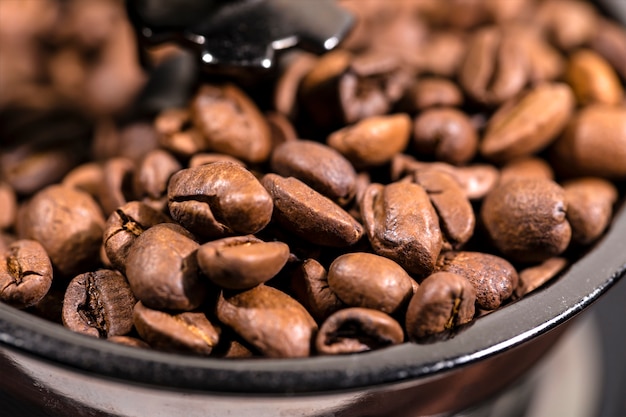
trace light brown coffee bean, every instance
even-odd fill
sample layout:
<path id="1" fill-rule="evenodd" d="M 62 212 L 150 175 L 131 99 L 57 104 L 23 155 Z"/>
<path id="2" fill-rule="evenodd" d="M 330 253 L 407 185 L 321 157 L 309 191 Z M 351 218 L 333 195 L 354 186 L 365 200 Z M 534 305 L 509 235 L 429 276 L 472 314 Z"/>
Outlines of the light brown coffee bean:
<path id="1" fill-rule="evenodd" d="M 303 357 L 309 355 L 313 336 L 317 330 L 317 326 L 314 320 L 302 305 L 286 294 L 276 289 L 262 284 L 247 291 L 235 293 L 221 293 L 216 310 L 217 318 L 223 323 L 231 328 L 247 342 L 254 346 L 262 355 L 269 357 Z"/>
<path id="2" fill-rule="evenodd" d="M 514 36 L 520 37 L 521 51 L 525 56 L 528 63 L 528 77 L 531 84 L 536 85 L 545 82 L 555 81 L 561 78 L 565 70 L 566 64 L 565 59 L 560 52 L 545 39 L 541 34 L 531 26 L 529 27 L 524 26 L 520 29 L 514 28 Z"/>
<path id="3" fill-rule="evenodd" d="M 240 290 L 248 289 L 265 282 L 274 277 L 285 265 L 289 256 L 289 247 L 283 242 L 265 242 L 251 235 L 226 238 L 209 242 L 200 246 L 197 251 L 198 265 L 207 278 L 215 284 L 225 289 Z"/>
<path id="4" fill-rule="evenodd" d="M 365 192 L 361 206 L 361 212 L 366 232 L 373 249 L 377 254 L 394 260 L 408 272 L 422 276 L 426 276 L 432 272 L 443 243 L 438 217 L 425 190 L 420 185 L 409 183 L 397 182 L 385 186 L 378 184 L 371 184 Z"/>
<path id="5" fill-rule="evenodd" d="M 505 105 L 494 114 L 490 120 L 480 147 L 481 154 L 488 159 L 501 162 L 510 160 L 517 157 L 527 156 L 540 151 L 549 145 L 561 132 L 572 114 L 574 107 L 574 96 L 569 86 L 559 83 L 550 83 L 537 86 L 521 97 Z"/>
<path id="6" fill-rule="evenodd" d="M 378 310 L 388 314 L 393 314 L 405 307 L 412 294 L 412 279 L 400 265 L 393 261 L 384 257 L 368 253 L 356 252 L 342 255 L 335 259 L 330 266 L 328 273 L 328 284 L 330 288 L 342 302 L 351 307 L 360 307 Z"/>
<path id="7" fill-rule="evenodd" d="M 521 178 L 499 185 L 486 197 L 481 208 L 480 216 L 488 234 L 495 245 L 507 258 L 515 262 L 540 262 L 562 253 L 569 244 L 571 236 L 571 227 L 566 218 L 567 208 L 567 203 L 564 190 L 557 184 L 550 180 Z"/>
<path id="8" fill-rule="evenodd" d="M 475 311 L 475 290 L 468 280 L 459 275 L 447 272 L 437 272 L 424 279 L 410 301 L 406 315 L 406 330 L 410 340 L 417 341 L 467 323 L 473 318 Z"/>
<path id="9" fill-rule="evenodd" d="M 88 162 L 78 166 L 70 171 L 63 179 L 62 184 L 71 187 L 76 188 L 89 194 L 96 199 L 99 197 L 100 187 L 104 180 L 104 174 L 102 164 L 97 162 Z"/>
<path id="10" fill-rule="evenodd" d="M 535 266 L 527 267 L 519 272 L 519 282 L 518 286 L 515 290 L 514 297 L 520 298 L 540 287 L 557 276 L 568 264 L 567 258 L 555 257 L 554 258 L 550 258 Z"/>
<path id="11" fill-rule="evenodd" d="M 624 92 L 619 79 L 615 71 L 608 62 L 598 54 L 592 50 L 586 49 L 582 49 L 577 51 L 570 56 L 565 76 L 566 79 L 572 88 L 577 99 L 578 104 L 582 106 L 593 104 L 619 105 L 622 101 L 624 97 Z"/>
<path id="12" fill-rule="evenodd" d="M 388 315 L 378 310 L 363 308 L 354 307 L 339 310 L 326 319 L 318 331 L 315 343 L 317 352 L 323 354 L 341 354 L 356 353 L 373 350 L 401 343 L 404 339 L 404 333 L 399 323 Z"/>
<path id="13" fill-rule="evenodd" d="M 540 3 L 536 12 L 535 19 L 536 23 L 542 28 L 549 40 L 565 51 L 572 50 L 587 43 L 592 39 L 598 28 L 598 15 L 594 6 L 590 3 L 581 1 L 559 0 L 554 0 Z"/>
<path id="14" fill-rule="evenodd" d="M 336 311 L 346 306 L 330 288 L 326 270 L 316 259 L 308 258 L 292 273 L 291 280 L 291 287 L 296 298 L 311 314 L 318 322 L 322 322 L 329 316 Z"/>

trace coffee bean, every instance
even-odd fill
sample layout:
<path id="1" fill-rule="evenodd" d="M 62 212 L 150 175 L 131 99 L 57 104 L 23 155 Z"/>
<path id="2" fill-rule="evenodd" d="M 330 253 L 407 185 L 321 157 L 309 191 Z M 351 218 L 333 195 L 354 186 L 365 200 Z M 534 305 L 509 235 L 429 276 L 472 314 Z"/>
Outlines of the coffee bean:
<path id="1" fill-rule="evenodd" d="M 21 309 L 35 305 L 45 296 L 50 288 L 53 277 L 52 265 L 43 247 L 38 242 L 31 240 L 19 240 L 10 244 L 2 253 L 0 261 L 0 301 Z"/>
<path id="2" fill-rule="evenodd" d="M 626 79 L 626 30 L 622 27 L 614 22 L 606 19 L 600 19 L 593 37 L 591 41 L 591 47 L 606 59 L 623 79 Z"/>
<path id="3" fill-rule="evenodd" d="M 438 217 L 425 190 L 416 184 L 397 182 L 385 186 L 378 184 L 373 184 L 368 187 L 364 195 L 361 208 L 361 212 L 367 234 L 372 247 L 377 254 L 394 260 L 408 272 L 422 276 L 426 276 L 432 272 L 443 243 Z"/>
<path id="4" fill-rule="evenodd" d="M 600 55 L 593 51 L 588 49 L 582 49 L 577 51 L 570 56 L 565 78 L 572 88 L 577 99 L 579 105 L 584 106 L 590 104 L 596 104 L 619 105 L 622 101 L 624 96 L 624 92 L 619 79 L 614 69 Z"/>
<path id="5" fill-rule="evenodd" d="M 133 325 L 132 313 L 136 300 L 125 277 L 116 271 L 106 270 L 98 270 L 78 275 L 69 282 L 63 301 L 62 319 L 64 326 L 76 332 L 95 337 L 106 338 L 110 336 L 126 335 L 132 329 Z"/>
<path id="6" fill-rule="evenodd" d="M 552 279 L 567 266 L 568 262 L 565 258 L 557 257 L 550 258 L 537 265 L 525 268 L 519 272 L 519 283 L 514 293 L 516 298 L 520 298 L 540 287 Z"/>
<path id="7" fill-rule="evenodd" d="M 192 232 L 204 237 L 218 237 L 238 233 L 243 234 L 256 233 L 265 227 L 270 221 L 272 212 L 272 199 L 256 178 L 246 169 L 236 164 L 227 162 L 216 162 L 211 164 L 180 170 L 170 178 L 168 189 L 169 210 L 173 218 Z"/>
<path id="8" fill-rule="evenodd" d="M 365 308 L 352 307 L 340 310 L 328 317 L 321 326 L 317 335 L 315 344 L 317 352 L 323 354 L 340 354 L 355 353 L 378 349 L 401 343 L 404 339 L 404 334 L 402 328 L 397 321 L 381 311 Z"/>
<path id="9" fill-rule="evenodd" d="M 520 30 L 514 29 L 514 36 L 520 37 L 521 51 L 525 56 L 528 66 L 528 77 L 531 84 L 536 85 L 545 82 L 555 81 L 562 78 L 566 65 L 565 59 L 559 51 L 541 36 L 538 32 L 527 27 Z"/>
<path id="10" fill-rule="evenodd" d="M 302 305 L 286 294 L 276 289 L 262 284 L 247 291 L 235 293 L 223 293 L 219 298 L 216 311 L 217 317 L 220 321 L 231 328 L 241 337 L 256 348 L 262 355 L 270 357 L 301 357 L 309 355 L 313 336 L 317 330 L 317 326 L 314 320 Z"/>
<path id="11" fill-rule="evenodd" d="M 97 162 L 88 162 L 78 166 L 69 172 L 67 174 L 63 179 L 62 184 L 63 185 L 78 189 L 87 193 L 96 199 L 99 198 L 100 188 L 104 180 L 104 176 L 102 164 Z"/>
<path id="12" fill-rule="evenodd" d="M 157 200 L 165 196 L 167 191 L 167 186 L 169 179 L 173 174 L 182 169 L 181 164 L 170 154 L 163 150 L 158 149 L 150 152 L 141 160 L 134 174 L 133 181 L 133 189 L 135 198 L 140 199 L 146 198 L 153 200 Z"/>
<path id="13" fill-rule="evenodd" d="M 292 290 L 297 300 L 302 303 L 311 314 L 318 322 L 322 322 L 333 313 L 346 306 L 331 289 L 329 285 L 327 271 L 319 262 L 314 259 L 307 259 L 292 273 L 291 284 Z"/>
<path id="14" fill-rule="evenodd" d="M 560 48 L 564 50 L 572 50 L 585 44 L 591 40 L 598 29 L 598 15 L 593 5 L 589 3 L 580 1 L 548 1 L 540 4 L 536 13 L 536 25 L 546 33 L 546 37 L 556 44 Z"/>
<path id="15" fill-rule="evenodd" d="M 248 289 L 265 282 L 274 277 L 285 265 L 289 256 L 289 247 L 283 242 L 265 242 L 252 236 L 253 235 L 226 238 L 209 242 L 200 246 L 197 251 L 198 264 L 203 273 L 215 284 L 225 289 L 238 290 Z"/>
<path id="16" fill-rule="evenodd" d="M 412 294 L 412 278 L 395 262 L 384 257 L 373 254 L 356 252 L 342 255 L 335 259 L 330 266 L 328 273 L 328 284 L 331 290 L 342 302 L 351 307 L 360 307 L 378 310 L 388 314 L 393 314 L 405 306 Z"/>
<path id="17" fill-rule="evenodd" d="M 488 234 L 495 245 L 507 258 L 517 262 L 539 262 L 560 254 L 566 249 L 569 244 L 571 236 L 571 228 L 566 218 L 567 208 L 567 203 L 564 190 L 557 184 L 550 180 L 521 178 L 498 185 L 483 201 L 480 216 Z"/>
<path id="18" fill-rule="evenodd" d="M 272 149 L 274 149 L 281 144 L 291 141 L 294 141 L 298 139 L 298 135 L 293 125 L 285 115 L 276 112 L 265 113 L 265 117 L 269 127 L 270 131 L 272 145 Z"/>
<path id="19" fill-rule="evenodd" d="M 402 106 L 406 107 L 407 111 L 412 112 L 422 111 L 434 107 L 455 107 L 460 106 L 463 102 L 463 95 L 458 86 L 451 81 L 445 78 L 433 77 L 424 77 L 418 79 L 412 87 L 408 89 L 401 103 Z"/>
<path id="20" fill-rule="evenodd" d="M 312 69 L 316 65 L 317 57 L 308 53 L 299 51 L 293 56 L 289 57 L 287 66 L 285 65 L 277 81 L 273 99 L 274 107 L 279 113 L 293 119 L 297 109 L 298 95 L 298 88 L 302 80 Z"/>
<path id="21" fill-rule="evenodd" d="M 3 182 L 0 182 L 0 205 L 2 206 L 2 210 L 0 210 L 0 230 L 4 229 L 8 229 L 12 227 L 14 223 L 16 215 L 17 209 L 17 198 L 15 193 L 13 189 L 7 184 Z"/>
<path id="22" fill-rule="evenodd" d="M 502 167 L 500 173 L 500 183 L 504 183 L 512 179 L 521 178 L 531 178 L 553 180 L 555 176 L 552 167 L 543 159 L 536 157 L 522 157 L 509 162 Z"/>
<path id="23" fill-rule="evenodd" d="M 134 199 L 132 184 L 133 176 L 135 168 L 133 161 L 127 158 L 119 158 L 108 159 L 103 166 L 103 182 L 99 190 L 98 198 L 104 214 L 107 217 L 118 208 L 130 201 Z"/>
<path id="24" fill-rule="evenodd" d="M 190 159 L 188 164 L 189 168 L 193 168 L 202 165 L 206 165 L 210 164 L 214 162 L 229 162 L 237 164 L 245 168 L 246 167 L 245 163 L 235 158 L 225 154 L 215 153 L 195 153 Z"/>
<path id="25" fill-rule="evenodd" d="M 467 323 L 473 318 L 475 311 L 474 305 L 476 297 L 474 288 L 467 279 L 457 274 L 446 272 L 437 272 L 424 279 L 409 303 L 406 315 L 406 330 L 411 341 L 417 341 Z"/>

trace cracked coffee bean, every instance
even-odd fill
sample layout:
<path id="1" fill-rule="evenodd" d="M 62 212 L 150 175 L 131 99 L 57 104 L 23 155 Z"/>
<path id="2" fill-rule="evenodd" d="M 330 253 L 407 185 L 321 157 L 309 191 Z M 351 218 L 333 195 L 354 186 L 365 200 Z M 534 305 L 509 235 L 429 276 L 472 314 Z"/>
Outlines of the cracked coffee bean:
<path id="1" fill-rule="evenodd" d="M 43 247 L 37 241 L 29 240 L 17 240 L 9 245 L 3 253 L 0 262 L 0 300 L 8 304 L 21 309 L 35 305 L 45 297 L 52 283 L 53 275 L 51 262 Z"/>

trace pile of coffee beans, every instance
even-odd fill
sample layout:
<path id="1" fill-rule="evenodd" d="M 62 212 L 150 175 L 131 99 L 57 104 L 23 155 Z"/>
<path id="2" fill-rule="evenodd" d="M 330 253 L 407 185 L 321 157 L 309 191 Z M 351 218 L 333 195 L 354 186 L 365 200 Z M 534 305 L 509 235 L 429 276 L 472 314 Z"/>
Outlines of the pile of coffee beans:
<path id="1" fill-rule="evenodd" d="M 602 15 L 591 3 L 575 0 L 344 0 L 339 3 L 354 13 L 358 21 L 349 38 L 337 49 L 320 57 L 298 52 L 286 55 L 276 76 L 255 85 L 204 76 L 185 107 L 164 109 L 150 118 L 116 123 L 99 115 L 80 130 L 75 119 L 46 119 L 55 128 L 42 143 L 69 143 L 65 147 L 41 146 L 42 139 L 16 145 L 3 136 L 0 156 L 3 166 L 0 182 L 0 300 L 90 336 L 132 346 L 224 358 L 287 357 L 356 353 L 406 342 L 438 343 L 475 319 L 504 307 L 556 278 L 603 235 L 620 203 L 626 177 L 626 29 Z"/>

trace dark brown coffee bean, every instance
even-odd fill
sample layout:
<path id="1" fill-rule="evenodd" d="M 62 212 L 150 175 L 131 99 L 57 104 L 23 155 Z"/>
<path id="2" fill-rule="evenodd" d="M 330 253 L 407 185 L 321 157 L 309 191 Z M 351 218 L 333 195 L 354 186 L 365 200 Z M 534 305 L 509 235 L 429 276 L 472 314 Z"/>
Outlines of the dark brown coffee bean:
<path id="1" fill-rule="evenodd" d="M 530 178 L 554 180 L 554 173 L 552 167 L 545 160 L 538 157 L 521 157 L 513 160 L 504 165 L 500 172 L 500 183 L 504 183 L 512 179 L 521 178 Z"/>
<path id="2" fill-rule="evenodd" d="M 402 343 L 404 339 L 404 333 L 398 322 L 385 313 L 373 309 L 353 307 L 338 311 L 326 319 L 322 325 L 317 335 L 315 344 L 317 352 L 323 354 L 343 354 L 364 352 Z"/>
<path id="3" fill-rule="evenodd" d="M 418 154 L 435 157 L 438 161 L 445 162 L 455 165 L 465 164 L 473 158 L 478 148 L 478 135 L 468 116 L 454 108 L 438 108 L 424 111 L 415 119 L 413 130 L 413 143 Z"/>
<path id="4" fill-rule="evenodd" d="M 563 175 L 572 176 L 596 176 L 608 179 L 626 179 L 626 107 L 620 107 L 601 105 L 590 105 L 580 110 L 569 122 L 563 134 L 554 144 L 552 159 L 557 171 Z"/>
<path id="5" fill-rule="evenodd" d="M 438 270 L 457 274 L 466 278 L 475 289 L 477 306 L 486 310 L 493 310 L 499 307 L 505 301 L 509 299 L 518 285 L 519 278 L 516 269 L 506 260 L 491 254 L 476 252 L 456 252 L 450 251 L 442 253 L 438 262 Z"/>
<path id="6" fill-rule="evenodd" d="M 53 277 L 52 265 L 44 249 L 38 242 L 31 240 L 19 240 L 10 244 L 6 250 L 2 252 L 0 263 L 0 301 L 21 309 L 35 305 L 42 300 L 50 288 Z"/>
<path id="7" fill-rule="evenodd" d="M 612 21 L 604 19 L 600 19 L 600 23 L 597 25 L 597 29 L 591 41 L 591 47 L 606 59 L 617 72 L 621 75 L 622 79 L 626 79 L 626 29 Z"/>
<path id="8" fill-rule="evenodd" d="M 564 190 L 557 184 L 550 180 L 521 178 L 498 185 L 483 201 L 480 215 L 488 234 L 495 245 L 507 258 L 517 262 L 540 262 L 563 252 L 568 246 L 571 236 L 571 228 L 566 218 L 567 206 Z"/>
<path id="9" fill-rule="evenodd" d="M 551 143 L 564 128 L 573 111 L 575 102 L 573 94 L 569 86 L 559 83 L 550 83 L 537 86 L 520 98 L 506 104 L 494 114 L 487 127 L 480 149 L 481 154 L 488 159 L 498 161 L 508 161 L 517 157 L 528 156 L 543 149 Z"/>
<path id="10" fill-rule="evenodd" d="M 465 91 L 476 101 L 490 105 L 499 104 L 511 98 L 521 91 L 528 81 L 528 62 L 524 54 L 519 52 L 522 46 L 518 36 L 514 33 L 498 27 L 486 27 L 475 32 L 469 42 L 467 53 L 459 73 L 459 80 Z"/>
<path id="11" fill-rule="evenodd" d="M 366 118 L 353 125 L 345 127 L 331 134 L 327 139 L 327 144 L 338 151 L 348 159 L 357 169 L 381 165 L 390 161 L 394 155 L 404 150 L 407 146 L 410 138 L 411 124 L 410 118 L 405 114 L 396 114 L 392 115 L 380 116 Z"/>
<path id="12" fill-rule="evenodd" d="M 291 285 L 294 295 L 299 302 L 302 303 L 315 319 L 319 322 L 323 321 L 334 312 L 346 306 L 331 289 L 328 282 L 327 271 L 319 262 L 314 259 L 306 259 L 292 274 Z"/>
<path id="13" fill-rule="evenodd" d="M 208 165 L 204 165 L 179 171 L 171 177 L 168 187 L 169 210 L 173 218 L 192 232 L 204 237 L 220 237 L 236 233 L 243 234 L 256 233 L 265 227 L 271 219 L 273 203 L 270 196 L 253 174 L 239 165 L 228 162 L 216 162 Z"/>
<path id="14" fill-rule="evenodd" d="M 194 124 L 203 135 L 210 149 L 233 156 L 247 162 L 256 163 L 265 161 L 269 156 L 271 149 L 271 141 L 269 128 L 264 118 L 255 104 L 236 86 L 228 84 L 223 86 L 207 85 L 202 86 L 191 103 L 190 111 Z"/>
<path id="15" fill-rule="evenodd" d="M 301 304 L 286 294 L 276 289 L 262 284 L 247 291 L 235 293 L 223 293 L 219 298 L 216 311 L 217 317 L 220 321 L 231 328 L 247 342 L 254 346 L 262 355 L 269 357 L 303 357 L 309 355 L 313 335 L 317 330 L 317 326 L 314 320 Z"/>
<path id="16" fill-rule="evenodd" d="M 21 238 L 37 240 L 43 246 L 59 276 L 69 277 L 93 268 L 97 263 L 105 221 L 98 205 L 87 193 L 68 187 L 57 185 L 52 185 L 37 193 L 29 202 L 23 211 L 23 217 L 18 226 L 18 234 Z"/>
<path id="17" fill-rule="evenodd" d="M 611 220 L 613 212 L 613 206 L 619 196 L 614 184 L 599 178 L 587 177 L 568 181 L 562 184 L 567 204 L 567 219 L 572 229 L 572 241 L 585 245 L 597 240 L 608 226 Z"/>
<path id="18" fill-rule="evenodd" d="M 129 336 L 111 336 L 106 339 L 107 341 L 127 346 L 141 348 L 148 349 L 151 347 L 147 343 L 137 338 Z"/>
<path id="19" fill-rule="evenodd" d="M 514 294 L 516 298 L 520 298 L 545 284 L 556 276 L 568 265 L 568 261 L 565 258 L 556 257 L 550 258 L 535 266 L 527 267 L 519 272 L 519 283 Z"/>
<path id="20" fill-rule="evenodd" d="M 123 158 L 114 158 L 106 161 L 103 167 L 103 180 L 98 197 L 103 213 L 107 217 L 118 208 L 130 201 L 134 199 L 132 184 L 135 167 L 131 159 Z"/>
<path id="21" fill-rule="evenodd" d="M 619 105 L 622 101 L 624 97 L 624 91 L 616 72 L 602 56 L 592 50 L 586 49 L 582 49 L 577 51 L 570 56 L 566 72 L 566 79 L 572 88 L 577 99 L 579 105 L 583 106 L 591 104 L 596 104 Z"/>
<path id="22" fill-rule="evenodd" d="M 367 253 L 357 252 L 341 255 L 332 262 L 328 272 L 328 282 L 331 291 L 335 293 L 340 300 L 348 306 L 368 308 L 378 310 L 388 314 L 393 314 L 405 306 L 412 294 L 412 279 L 399 264 L 384 257 Z"/>
<path id="23" fill-rule="evenodd" d="M 215 284 L 225 289 L 240 290 L 249 289 L 274 277 L 285 265 L 289 256 L 289 247 L 283 242 L 265 242 L 251 235 L 243 236 L 226 238 L 206 243 L 200 246 L 197 252 L 198 264 L 203 273 Z"/>
<path id="24" fill-rule="evenodd" d="M 148 307 L 156 309 L 170 309 L 190 311 L 198 307 L 205 298 L 206 290 L 205 283 L 200 279 L 196 257 L 196 251 L 199 245 L 194 241 L 186 230 L 176 224 L 164 223 L 155 225 L 137 236 L 127 255 L 125 268 L 127 278 L 135 296 Z"/>
<path id="25" fill-rule="evenodd" d="M 323 246 L 342 247 L 349 246 L 356 243 L 363 236 L 363 227 L 343 209 L 296 178 L 284 178 L 275 174 L 267 174 L 262 178 L 262 183 L 268 191 L 274 202 L 273 218 L 284 229 L 309 242 Z"/>
<path id="26" fill-rule="evenodd" d="M 300 180 L 315 190 L 341 205 L 345 205 L 353 198 L 355 191 L 356 173 L 350 162 L 334 149 L 330 147 L 317 142 L 302 140 L 286 142 L 276 148 L 271 156 L 271 167 L 273 172 L 285 177 L 294 177 Z"/>
<path id="27" fill-rule="evenodd" d="M 0 229 L 8 229 L 12 227 L 14 223 L 16 217 L 17 207 L 17 198 L 15 193 L 13 189 L 6 183 L 0 181 L 0 205 L 2 208 L 0 211 Z"/>
<path id="28" fill-rule="evenodd" d="M 148 153 L 140 162 L 134 174 L 133 181 L 135 198 L 140 199 L 146 198 L 153 200 L 157 200 L 165 196 L 167 191 L 167 185 L 170 177 L 182 168 L 181 164 L 169 153 L 159 148 Z"/>
<path id="29" fill-rule="evenodd" d="M 463 96 L 458 86 L 448 79 L 435 77 L 424 77 L 417 80 L 413 86 L 408 89 L 401 103 L 409 112 L 421 111 L 433 107 L 453 107 L 460 106 L 463 102 Z"/>
<path id="30" fill-rule="evenodd" d="M 476 220 L 472 206 L 463 189 L 452 175 L 436 169 L 417 170 L 414 176 L 414 181 L 421 186 L 427 193 L 438 215 L 440 227 L 443 233 L 445 243 L 456 249 L 462 247 L 473 235 Z"/>
<path id="31" fill-rule="evenodd" d="M 475 290 L 468 280 L 457 274 L 446 272 L 437 272 L 424 279 L 409 303 L 406 315 L 406 330 L 410 340 L 417 341 L 467 323 L 472 320 L 475 312 Z"/>
<path id="32" fill-rule="evenodd" d="M 149 228 L 157 224 L 162 223 L 171 222 L 171 220 L 165 215 L 140 202 L 134 201 L 122 206 L 112 213 L 106 221 L 103 237 L 103 243 L 106 256 L 112 266 L 123 273 L 125 272 L 125 265 L 127 256 L 131 246 L 139 235 Z"/>
<path id="33" fill-rule="evenodd" d="M 191 353 L 201 355 L 210 355 L 219 341 L 219 332 L 202 312 L 193 312 L 171 313 L 152 309 L 147 307 L 140 301 L 134 306 L 133 317 L 134 325 L 142 339 L 155 349 L 171 352 Z"/>
<path id="34" fill-rule="evenodd" d="M 99 271 L 85 273 L 77 276 L 71 280 L 66 290 L 63 302 L 62 318 L 64 326 L 73 331 L 95 337 L 106 338 L 110 336 L 125 335 L 133 328 L 133 310 L 136 300 L 125 277 L 116 271 L 108 270 L 97 270 Z"/>
<path id="35" fill-rule="evenodd" d="M 380 184 L 372 184 L 366 190 L 361 206 L 361 212 L 367 234 L 372 247 L 377 254 L 394 260 L 408 272 L 422 276 L 430 274 L 433 270 L 443 242 L 438 217 L 425 190 L 417 184 L 397 182 L 384 186 Z"/>

